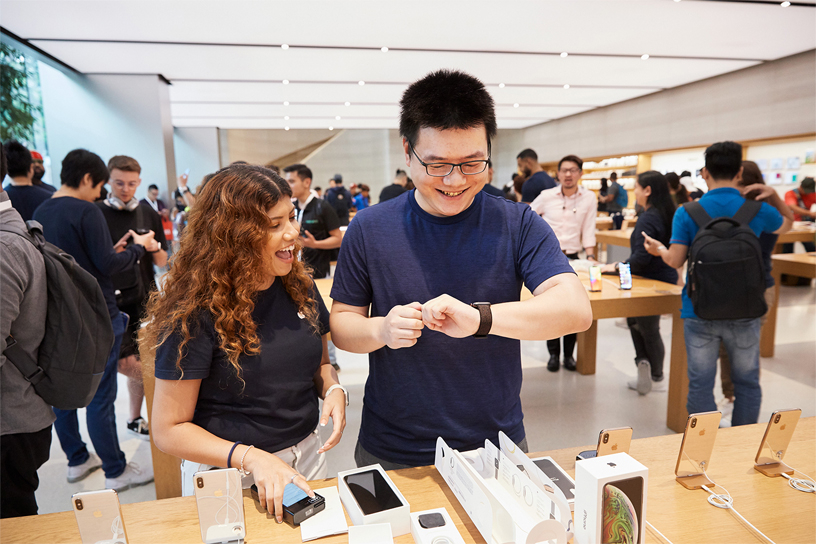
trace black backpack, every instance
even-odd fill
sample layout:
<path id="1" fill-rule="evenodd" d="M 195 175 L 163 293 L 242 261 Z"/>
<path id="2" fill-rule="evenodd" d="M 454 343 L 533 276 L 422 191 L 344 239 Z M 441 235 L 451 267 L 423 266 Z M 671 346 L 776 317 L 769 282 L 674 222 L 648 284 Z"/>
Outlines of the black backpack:
<path id="1" fill-rule="evenodd" d="M 762 317 L 768 310 L 764 295 L 766 287 L 764 264 L 759 239 L 748 225 L 760 210 L 761 202 L 746 200 L 733 217 L 720 217 L 712 220 L 699 202 L 689 202 L 682 206 L 699 228 L 689 248 L 689 274 L 688 291 L 697 317 L 707 320 L 728 320 Z"/>
<path id="2" fill-rule="evenodd" d="M 9 336 L 4 354 L 33 386 L 38 395 L 55 408 L 74 409 L 86 407 L 92 401 L 103 375 L 114 341 L 114 335 L 105 298 L 95 277 L 80 267 L 71 256 L 44 239 L 41 225 L 35 221 L 27 221 L 28 233 L 8 225 L 0 225 L 0 230 L 16 234 L 30 241 L 42 254 L 46 270 L 47 292 L 47 312 L 44 337 L 40 346 L 37 361 L 31 357 Z"/>

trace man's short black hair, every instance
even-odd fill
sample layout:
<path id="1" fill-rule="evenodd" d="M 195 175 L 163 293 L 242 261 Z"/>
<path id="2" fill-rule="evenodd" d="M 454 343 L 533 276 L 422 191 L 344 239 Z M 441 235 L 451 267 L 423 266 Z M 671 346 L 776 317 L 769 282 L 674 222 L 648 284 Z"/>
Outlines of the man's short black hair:
<path id="1" fill-rule="evenodd" d="M 705 166 L 711 176 L 715 180 L 733 180 L 737 175 L 742 165 L 742 146 L 736 142 L 730 141 L 716 143 L 708 147 L 705 151 Z"/>
<path id="2" fill-rule="evenodd" d="M 562 163 L 567 162 L 572 162 L 577 165 L 579 169 L 582 169 L 583 162 L 580 158 L 575 155 L 567 155 L 560 160 L 558 164 L 558 170 L 560 170 Z"/>
<path id="3" fill-rule="evenodd" d="M 517 159 L 525 159 L 529 158 L 535 161 L 538 161 L 538 156 L 536 152 L 532 149 L 529 148 L 522 151 L 517 155 Z"/>
<path id="4" fill-rule="evenodd" d="M 86 174 L 90 174 L 93 182 L 93 188 L 105 182 L 109 179 L 109 172 L 103 160 L 96 154 L 84 149 L 77 149 L 68 153 L 62 162 L 62 167 L 60 175 L 62 185 L 74 188 L 79 188 L 82 180 Z"/>
<path id="5" fill-rule="evenodd" d="M 309 179 L 313 179 L 313 174 L 311 170 L 306 165 L 298 163 L 285 167 L 283 170 L 284 173 L 288 173 L 295 172 L 301 180 Z"/>
<path id="6" fill-rule="evenodd" d="M 454 70 L 440 70 L 431 73 L 410 85 L 404 93 L 400 101 L 400 134 L 408 140 L 412 145 L 416 145 L 419 133 L 422 128 L 430 128 L 439 130 L 458 129 L 468 129 L 484 126 L 488 143 L 495 137 L 497 130 L 494 101 L 482 83 L 476 78 L 463 72 Z"/>
<path id="7" fill-rule="evenodd" d="M 33 161 L 29 150 L 19 142 L 15 140 L 10 140 L 3 145 L 5 151 L 7 163 L 8 173 L 9 177 L 23 177 L 27 176 Z"/>
<path id="8" fill-rule="evenodd" d="M 152 184 L 148 186 L 148 190 L 159 190 L 158 186 L 154 184 Z"/>
<path id="9" fill-rule="evenodd" d="M 488 168 L 492 168 L 493 167 L 492 162 L 491 158 L 490 160 L 489 158 L 487 162 L 488 164 Z"/>

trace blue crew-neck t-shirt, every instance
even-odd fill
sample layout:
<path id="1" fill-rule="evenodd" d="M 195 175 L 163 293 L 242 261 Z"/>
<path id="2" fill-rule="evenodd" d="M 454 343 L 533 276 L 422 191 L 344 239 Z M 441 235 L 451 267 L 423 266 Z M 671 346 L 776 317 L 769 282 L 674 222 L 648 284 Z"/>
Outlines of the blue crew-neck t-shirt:
<path id="1" fill-rule="evenodd" d="M 384 316 L 395 306 L 426 302 L 445 293 L 465 303 L 488 302 L 495 304 L 519 300 L 522 283 L 532 291 L 553 275 L 573 272 L 550 226 L 528 206 L 478 191 L 470 208 L 453 217 L 436 217 L 419 208 L 412 190 L 396 198 L 361 211 L 351 223 L 343 241 L 332 288 L 332 300 L 355 307 L 371 307 L 370 316 Z M 456 339 L 425 328 L 414 347 L 393 350 L 386 346 L 369 354 L 370 370 L 366 386 L 359 441 L 369 453 L 392 462 L 416 466 L 433 464 L 436 439 L 442 436 L 450 446 L 463 451 L 482 447 L 486 438 L 496 443 L 500 429 L 517 443 L 525 437 L 520 396 L 522 373 L 519 341 L 498 336 Z"/>
<path id="2" fill-rule="evenodd" d="M 720 217 L 732 217 L 745 201 L 738 190 L 734 188 L 727 187 L 714 189 L 706 193 L 699 201 L 704 209 L 712 219 Z M 673 220 L 671 242 L 690 246 L 699 228 L 683 207 L 679 207 L 675 213 Z M 763 202 L 759 211 L 749 224 L 749 228 L 758 236 L 762 233 L 772 233 L 781 227 L 783 219 L 780 213 L 774 208 L 768 204 Z M 683 288 L 682 295 L 683 304 L 681 314 L 681 318 L 697 318 L 690 297 L 687 292 L 688 278 L 688 273 L 686 279 L 686 284 Z"/>

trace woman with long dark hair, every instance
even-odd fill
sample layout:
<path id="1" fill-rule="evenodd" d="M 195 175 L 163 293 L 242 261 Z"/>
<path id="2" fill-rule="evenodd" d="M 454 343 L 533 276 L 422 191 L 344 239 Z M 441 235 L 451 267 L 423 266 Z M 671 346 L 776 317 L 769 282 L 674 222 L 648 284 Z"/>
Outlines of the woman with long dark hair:
<path id="1" fill-rule="evenodd" d="M 630 239 L 631 254 L 627 261 L 631 268 L 631 273 L 649 279 L 676 284 L 678 279 L 677 271 L 669 266 L 659 257 L 652 256 L 643 248 L 644 232 L 668 246 L 670 239 L 672 222 L 675 210 L 675 205 L 665 176 L 657 171 L 648 171 L 638 175 L 634 190 L 636 202 L 645 209 L 638 219 Z M 630 389 L 636 389 L 640 395 L 644 395 L 653 389 L 665 390 L 665 384 L 657 385 L 664 381 L 663 368 L 665 348 L 659 332 L 660 315 L 627 318 L 636 353 L 635 361 L 638 371 L 638 379 L 628 384 Z M 618 267 L 618 263 L 605 266 L 606 271 L 611 271 Z"/>
<path id="2" fill-rule="evenodd" d="M 297 260 L 299 231 L 287 182 L 267 168 L 245 165 L 232 165 L 217 172 L 198 196 L 162 292 L 153 292 L 147 305 L 148 320 L 143 341 L 154 354 L 156 383 L 151 428 L 156 447 L 182 459 L 182 494 L 192 494 L 193 473 L 213 467 L 233 467 L 243 470 L 245 487 L 255 481 L 261 504 L 282 521 L 281 501 L 285 484 L 294 483 L 312 496 L 306 480 L 326 477 L 325 452 L 339 442 L 345 423 L 346 394 L 329 362 L 327 351 L 328 312 L 304 264 Z M 332 417 L 334 428 L 331 437 L 322 445 L 315 429 Z M 318 409 L 318 398 L 324 398 L 322 415 Z"/>
<path id="3" fill-rule="evenodd" d="M 665 175 L 668 182 L 670 191 L 671 194 L 676 206 L 680 206 L 685 203 L 691 201 L 688 191 L 684 185 L 680 183 L 680 177 L 674 172 L 670 172 Z"/>

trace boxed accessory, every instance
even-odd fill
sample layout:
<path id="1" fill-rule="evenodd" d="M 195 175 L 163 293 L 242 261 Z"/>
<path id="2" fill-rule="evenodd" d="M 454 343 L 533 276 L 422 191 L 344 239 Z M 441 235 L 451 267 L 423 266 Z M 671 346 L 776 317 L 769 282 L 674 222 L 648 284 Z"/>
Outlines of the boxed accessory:
<path id="1" fill-rule="evenodd" d="M 575 504 L 576 544 L 589 544 L 619 542 L 630 542 L 634 544 L 643 544 L 644 538 L 648 475 L 648 469 L 625 452 L 584 460 L 576 464 L 576 499 Z"/>
<path id="2" fill-rule="evenodd" d="M 410 533 L 410 505 L 390 478 L 379 464 L 368 466 L 338 473 L 338 485 L 340 498 L 351 520 L 354 525 L 368 525 L 386 523 L 390 524 L 393 536 L 401 536 Z"/>
<path id="3" fill-rule="evenodd" d="M 546 475 L 561 491 L 564 495 L 571 509 L 574 510 L 575 487 L 575 481 L 549 456 L 530 459 L 536 467 Z"/>
<path id="4" fill-rule="evenodd" d="M 411 522 L 411 533 L 416 544 L 466 544 L 444 507 L 410 514 Z"/>

